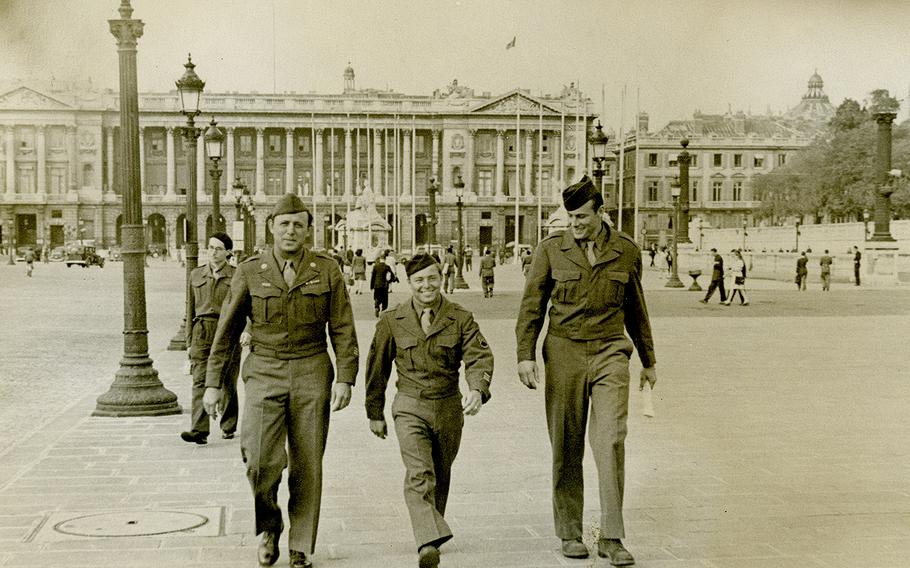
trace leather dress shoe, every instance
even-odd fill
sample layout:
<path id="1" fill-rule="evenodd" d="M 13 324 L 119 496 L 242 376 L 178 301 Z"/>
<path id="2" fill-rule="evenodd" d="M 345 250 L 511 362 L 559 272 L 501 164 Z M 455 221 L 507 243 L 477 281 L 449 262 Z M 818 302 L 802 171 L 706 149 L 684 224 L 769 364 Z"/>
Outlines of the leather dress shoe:
<path id="1" fill-rule="evenodd" d="M 261 566 L 270 566 L 274 564 L 280 555 L 278 545 L 278 533 L 269 531 L 264 531 L 261 535 L 258 550 L 258 559 Z"/>
<path id="2" fill-rule="evenodd" d="M 207 444 L 207 438 L 204 434 L 198 433 L 194 433 L 190 431 L 182 432 L 180 436 L 183 441 L 190 443 L 195 443 L 201 445 Z"/>
<path id="3" fill-rule="evenodd" d="M 223 432 L 222 434 L 222 438 L 225 439 L 233 439 L 235 436 L 235 432 Z"/>
<path id="4" fill-rule="evenodd" d="M 307 557 L 305 553 L 293 550 L 290 550 L 290 568 L 312 568 L 312 563 Z"/>
<path id="5" fill-rule="evenodd" d="M 568 558 L 586 558 L 589 556 L 589 552 L 585 544 L 579 539 L 562 539 L 562 555 Z"/>
<path id="6" fill-rule="evenodd" d="M 619 539 L 600 539 L 598 542 L 598 555 L 603 558 L 608 558 L 612 566 L 626 566 L 633 565 L 635 562 L 633 557 L 623 545 Z"/>
<path id="7" fill-rule="evenodd" d="M 437 547 L 429 544 L 421 547 L 418 552 L 418 564 L 419 568 L 435 568 L 439 566 L 440 555 Z"/>

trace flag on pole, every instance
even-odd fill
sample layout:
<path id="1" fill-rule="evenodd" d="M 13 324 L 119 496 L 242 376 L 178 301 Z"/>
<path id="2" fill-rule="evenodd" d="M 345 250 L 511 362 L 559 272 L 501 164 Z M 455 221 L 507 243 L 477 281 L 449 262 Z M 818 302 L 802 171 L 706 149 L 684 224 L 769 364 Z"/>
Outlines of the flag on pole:
<path id="1" fill-rule="evenodd" d="M 512 40 L 507 43 L 506 46 L 506 50 L 513 48 L 516 46 L 516 37 L 518 36 L 513 36 Z"/>

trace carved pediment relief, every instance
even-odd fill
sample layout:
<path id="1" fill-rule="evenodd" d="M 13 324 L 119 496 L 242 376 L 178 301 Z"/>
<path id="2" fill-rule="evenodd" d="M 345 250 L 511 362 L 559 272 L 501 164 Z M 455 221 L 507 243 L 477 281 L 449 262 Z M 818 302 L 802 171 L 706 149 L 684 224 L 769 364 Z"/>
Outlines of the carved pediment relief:
<path id="1" fill-rule="evenodd" d="M 541 104 L 543 108 L 543 114 L 548 116 L 559 115 L 559 112 L 541 101 L 536 100 L 526 95 L 517 92 L 513 92 L 498 99 L 475 108 L 472 112 L 482 114 L 514 114 L 519 111 L 524 114 L 533 115 L 540 114 Z"/>
<path id="2" fill-rule="evenodd" d="M 20 87 L 16 89 L 0 96 L 0 108 L 4 108 L 30 110 L 60 110 L 71 109 L 72 107 L 58 100 L 45 95 L 27 87 Z"/>

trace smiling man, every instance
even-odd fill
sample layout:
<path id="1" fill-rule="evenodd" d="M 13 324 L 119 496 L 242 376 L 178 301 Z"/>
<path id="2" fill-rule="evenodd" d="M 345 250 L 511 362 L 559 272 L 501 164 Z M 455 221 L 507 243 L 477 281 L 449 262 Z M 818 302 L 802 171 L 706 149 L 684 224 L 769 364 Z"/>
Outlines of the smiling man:
<path id="1" fill-rule="evenodd" d="M 549 306 L 549 325 L 542 349 L 545 366 L 545 401 L 553 458 L 553 505 L 556 533 L 562 540 L 562 555 L 572 558 L 585 558 L 590 554 L 581 539 L 584 504 L 583 471 L 587 417 L 590 410 L 590 440 L 598 472 L 601 512 L 601 521 L 598 554 L 618 566 L 634 564 L 634 559 L 620 541 L 625 536 L 622 512 L 624 484 L 624 453 L 630 377 L 629 362 L 634 343 L 643 367 L 639 385 L 656 383 L 655 354 L 641 282 L 641 251 L 628 235 L 611 228 L 601 218 L 602 196 L 587 176 L 562 192 L 571 227 L 542 241 L 534 252 L 516 325 L 518 372 L 522 384 L 535 390 L 540 380 L 536 360 L 536 345 Z"/>
<path id="2" fill-rule="evenodd" d="M 205 402 L 207 411 L 214 411 L 220 399 L 219 380 L 231 346 L 237 343 L 249 317 L 252 349 L 243 366 L 245 400 L 241 434 L 241 449 L 255 501 L 255 531 L 260 535 L 259 562 L 265 566 L 274 564 L 279 555 L 278 540 L 283 528 L 282 515 L 277 496 L 283 470 L 289 465 L 290 568 L 308 567 L 315 546 L 321 501 L 322 463 L 331 412 L 347 407 L 358 370 L 358 349 L 349 297 L 338 265 L 330 256 L 304 248 L 312 217 L 298 196 L 288 193 L 277 202 L 267 227 L 274 237 L 274 246 L 260 255 L 254 255 L 239 265 L 231 285 L 230 301 L 223 307 L 207 368 Z M 326 348 L 330 339 L 335 355 L 337 376 Z"/>
<path id="3" fill-rule="evenodd" d="M 366 408 L 372 433 L 383 439 L 388 435 L 384 413 L 386 387 L 394 362 L 397 374 L 397 393 L 391 407 L 402 458 L 407 470 L 404 485 L 404 493 L 418 550 L 419 568 L 432 568 L 439 565 L 439 546 L 453 537 L 444 517 L 451 478 L 451 468 L 459 448 L 465 415 L 475 415 L 490 396 L 489 388 L 493 370 L 493 355 L 471 313 L 444 298 L 440 291 L 443 282 L 440 266 L 432 256 L 420 253 L 405 265 L 412 297 L 392 310 L 383 313 L 377 325 L 367 361 L 366 384 Z M 463 361 L 468 391 L 462 398 L 459 391 L 459 372 Z"/>

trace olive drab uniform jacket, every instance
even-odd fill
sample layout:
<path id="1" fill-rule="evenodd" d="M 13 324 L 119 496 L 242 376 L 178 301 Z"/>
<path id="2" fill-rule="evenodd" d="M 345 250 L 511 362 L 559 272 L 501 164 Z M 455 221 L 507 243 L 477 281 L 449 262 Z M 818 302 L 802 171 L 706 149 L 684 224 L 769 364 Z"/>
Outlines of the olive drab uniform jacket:
<path id="1" fill-rule="evenodd" d="M 537 247 L 526 279 L 525 290 L 516 325 L 518 361 L 536 361 L 535 350 L 549 304 L 549 334 L 573 340 L 600 340 L 623 337 L 625 328 L 634 344 L 644 367 L 652 367 L 655 363 L 654 346 L 641 283 L 641 251 L 631 237 L 604 224 L 603 228 L 608 239 L 592 267 L 583 251 L 576 243 L 570 230 L 559 232 L 544 239 Z"/>
<path id="2" fill-rule="evenodd" d="M 225 364 L 232 344 L 236 344 L 246 325 L 246 319 L 250 318 L 251 351 L 279 359 L 293 359 L 307 357 L 327 350 L 327 339 L 331 340 L 336 362 L 336 381 L 354 385 L 357 373 L 359 352 L 347 292 L 341 271 L 333 258 L 324 253 L 306 250 L 298 267 L 296 279 L 289 288 L 272 250 L 251 256 L 238 266 L 231 283 L 230 299 L 223 307 L 208 363 L 206 386 L 218 387 L 221 367 Z"/>
<path id="3" fill-rule="evenodd" d="M 191 359 L 203 359 L 207 357 L 214 338 L 216 328 L 222 305 L 230 293 L 230 284 L 235 271 L 234 267 L 227 263 L 220 270 L 217 279 L 213 273 L 210 265 L 207 263 L 192 270 L 190 279 L 191 293 L 188 298 L 190 303 L 190 313 L 193 317 L 192 325 L 186 326 L 186 341 Z"/>

